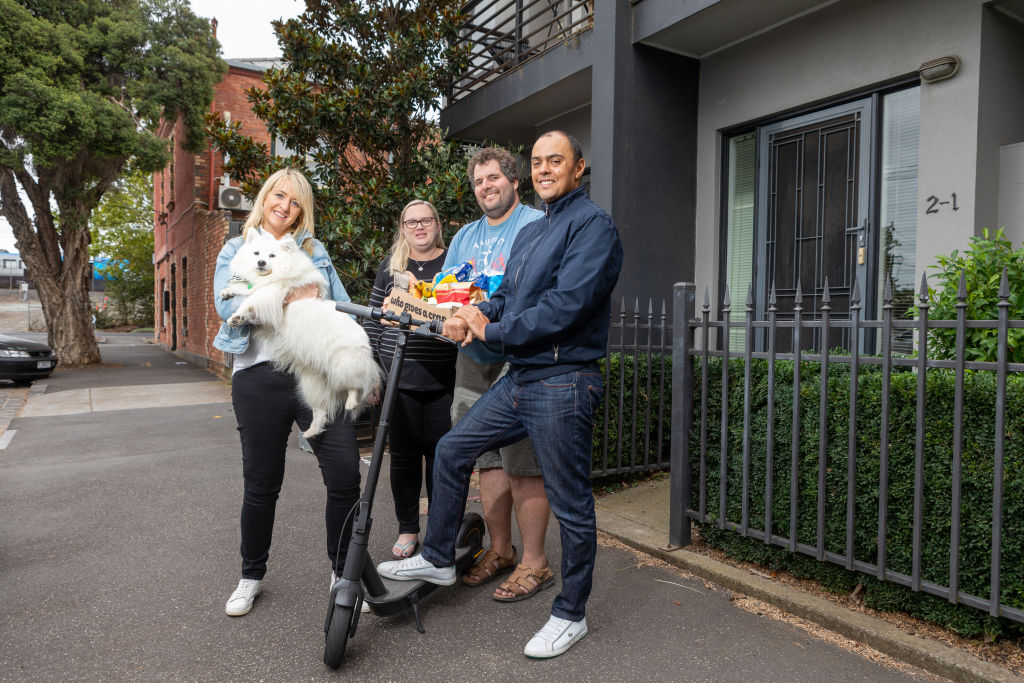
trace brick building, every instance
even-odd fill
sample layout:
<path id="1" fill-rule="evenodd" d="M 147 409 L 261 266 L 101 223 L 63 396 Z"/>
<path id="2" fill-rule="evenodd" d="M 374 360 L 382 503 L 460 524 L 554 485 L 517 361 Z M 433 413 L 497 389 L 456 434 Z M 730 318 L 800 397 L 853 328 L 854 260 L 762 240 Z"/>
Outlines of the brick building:
<path id="1" fill-rule="evenodd" d="M 193 155 L 182 148 L 183 123 L 164 122 L 159 133 L 172 141 L 173 155 L 170 165 L 154 175 L 154 194 L 155 334 L 156 342 L 198 366 L 227 371 L 228 359 L 211 345 L 221 322 L 213 305 L 212 285 L 217 256 L 225 241 L 239 231 L 249 206 L 240 193 L 227 191 L 227 179 L 222 176 L 223 158 L 211 148 Z M 237 61 L 227 59 L 228 71 L 215 89 L 211 110 L 220 112 L 233 123 L 241 123 L 241 132 L 273 148 L 273 141 L 263 125 L 252 112 L 244 91 L 251 87 L 263 87 L 261 78 L 264 70 L 274 65 L 274 59 Z"/>

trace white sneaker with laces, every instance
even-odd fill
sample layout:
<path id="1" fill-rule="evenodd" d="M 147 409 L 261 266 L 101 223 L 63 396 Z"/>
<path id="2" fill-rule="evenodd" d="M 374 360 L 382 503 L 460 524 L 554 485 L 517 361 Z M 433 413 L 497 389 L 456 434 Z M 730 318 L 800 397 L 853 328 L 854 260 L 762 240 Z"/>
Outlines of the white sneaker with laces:
<path id="1" fill-rule="evenodd" d="M 364 600 L 361 605 L 360 612 L 363 614 L 370 613 L 371 609 L 368 603 Z M 331 576 L 330 587 L 332 590 L 334 585 L 337 581 L 338 577 L 335 572 L 332 571 Z"/>
<path id="2" fill-rule="evenodd" d="M 261 590 L 261 580 L 248 579 L 242 578 L 227 602 L 225 609 L 227 615 L 232 616 L 242 616 L 248 613 L 252 608 L 256 596 L 260 594 Z"/>
<path id="3" fill-rule="evenodd" d="M 524 654 L 532 658 L 548 658 L 557 656 L 565 652 L 586 635 L 588 631 L 585 618 L 575 622 L 552 615 L 546 625 L 532 637 L 525 647 Z"/>
<path id="4" fill-rule="evenodd" d="M 419 554 L 399 561 L 387 561 L 379 564 L 377 570 L 381 576 L 395 580 L 421 580 L 441 586 L 452 586 L 456 581 L 455 569 L 454 565 L 442 568 L 436 567 Z"/>

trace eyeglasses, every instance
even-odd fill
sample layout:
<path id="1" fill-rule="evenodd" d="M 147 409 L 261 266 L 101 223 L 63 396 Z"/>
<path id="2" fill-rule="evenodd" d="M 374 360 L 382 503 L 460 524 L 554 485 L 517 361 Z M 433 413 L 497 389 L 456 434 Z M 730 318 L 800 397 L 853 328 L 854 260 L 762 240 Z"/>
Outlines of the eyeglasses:
<path id="1" fill-rule="evenodd" d="M 407 219 L 403 222 L 403 226 L 407 229 L 411 230 L 416 228 L 417 226 L 421 226 L 425 228 L 430 228 L 434 223 L 435 220 L 432 216 L 419 219 Z"/>

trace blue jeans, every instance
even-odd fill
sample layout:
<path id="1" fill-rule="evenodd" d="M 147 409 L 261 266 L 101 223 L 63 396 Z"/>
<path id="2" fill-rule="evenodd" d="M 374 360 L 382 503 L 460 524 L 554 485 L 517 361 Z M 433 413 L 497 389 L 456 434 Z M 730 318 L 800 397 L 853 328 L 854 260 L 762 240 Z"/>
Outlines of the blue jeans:
<path id="1" fill-rule="evenodd" d="M 590 476 L 594 414 L 603 397 L 603 384 L 599 369 L 592 367 L 531 382 L 519 383 L 507 375 L 498 380 L 438 444 L 435 458 L 433 494 L 423 546 L 423 557 L 437 566 L 452 566 L 454 559 L 456 537 L 463 518 L 470 477 L 476 459 L 483 453 L 529 437 L 537 454 L 550 507 L 559 523 L 562 548 L 561 579 L 563 588 L 552 604 L 552 615 L 574 621 L 584 619 L 586 602 L 590 594 L 596 550 L 596 524 Z"/>

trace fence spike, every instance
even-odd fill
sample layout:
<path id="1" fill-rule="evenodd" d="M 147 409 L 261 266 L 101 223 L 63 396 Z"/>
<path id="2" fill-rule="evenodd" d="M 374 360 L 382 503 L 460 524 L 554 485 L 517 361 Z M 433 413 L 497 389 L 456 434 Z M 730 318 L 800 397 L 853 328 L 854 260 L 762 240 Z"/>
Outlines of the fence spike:
<path id="1" fill-rule="evenodd" d="M 638 295 L 635 299 L 634 308 L 635 317 L 638 317 L 640 312 L 639 302 L 639 298 Z"/>
<path id="2" fill-rule="evenodd" d="M 1003 300 L 1008 300 L 1010 292 L 1009 291 L 1007 268 L 1004 265 L 1002 272 L 998 294 L 998 297 Z"/>
<path id="3" fill-rule="evenodd" d="M 957 297 L 960 302 L 965 303 L 967 297 L 966 282 L 966 278 L 965 273 L 962 269 L 960 272 L 958 289 L 957 293 Z"/>
<path id="4" fill-rule="evenodd" d="M 667 314 L 666 301 L 663 297 L 661 309 L 661 315 L 663 319 Z"/>
<path id="5" fill-rule="evenodd" d="M 802 310 L 803 297 L 802 292 L 801 283 L 799 278 L 797 282 L 796 291 L 794 297 L 794 309 L 798 309 Z"/>
<path id="6" fill-rule="evenodd" d="M 921 284 L 920 288 L 919 293 L 920 304 L 927 305 L 928 297 L 927 276 L 925 272 L 922 272 L 921 280 Z"/>
<path id="7" fill-rule="evenodd" d="M 626 309 L 625 300 L 624 295 L 621 300 L 620 309 L 620 315 L 625 315 L 626 311 Z"/>
<path id="8" fill-rule="evenodd" d="M 823 292 L 821 298 L 821 306 L 823 309 L 827 307 L 830 308 L 830 300 L 831 302 L 830 291 L 828 281 L 828 277 L 826 276 L 824 281 L 824 285 Z"/>
<path id="9" fill-rule="evenodd" d="M 723 309 L 728 309 L 731 307 L 730 290 L 728 284 L 725 288 L 724 294 L 723 305 Z"/>
<path id="10" fill-rule="evenodd" d="M 890 277 L 885 277 L 885 286 L 883 296 L 883 303 L 887 305 L 891 305 L 893 300 L 892 282 Z"/>
<path id="11" fill-rule="evenodd" d="M 859 280 L 856 274 L 855 275 L 851 295 L 851 308 L 860 308 L 861 297 Z"/>
<path id="12" fill-rule="evenodd" d="M 772 311 L 776 310 L 777 298 L 776 294 L 776 290 L 774 281 L 771 286 L 770 291 L 768 303 L 769 303 L 769 310 Z"/>
<path id="13" fill-rule="evenodd" d="M 710 310 L 709 288 L 706 285 L 705 289 L 703 303 L 703 311 L 706 312 Z"/>
<path id="14" fill-rule="evenodd" d="M 748 287 L 746 302 L 746 308 L 753 308 L 754 302 L 753 298 L 753 294 L 752 283 Z"/>
<path id="15" fill-rule="evenodd" d="M 653 298 L 649 298 L 648 312 L 648 316 L 649 318 L 653 317 L 654 312 L 653 305 Z"/>

